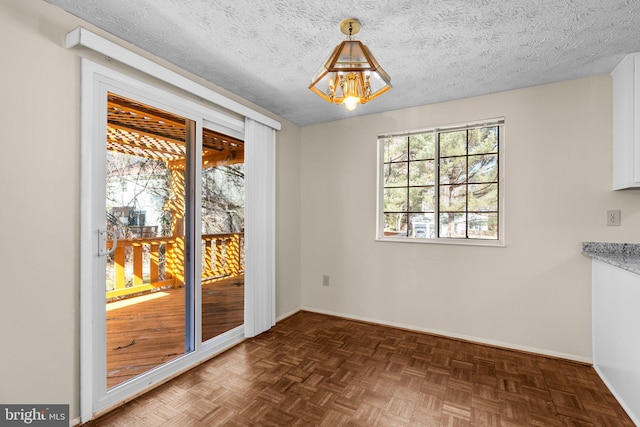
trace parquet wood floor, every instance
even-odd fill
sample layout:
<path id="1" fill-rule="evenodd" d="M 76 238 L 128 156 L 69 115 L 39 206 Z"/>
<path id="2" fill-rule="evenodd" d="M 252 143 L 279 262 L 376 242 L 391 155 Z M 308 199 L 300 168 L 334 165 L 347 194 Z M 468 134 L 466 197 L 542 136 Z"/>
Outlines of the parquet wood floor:
<path id="1" fill-rule="evenodd" d="M 446 426 L 634 426 L 591 366 L 574 362 L 465 342 L 437 336 L 364 323 L 308 312 L 300 312 L 280 322 L 271 330 L 239 345 L 91 423 L 95 426 Z"/>

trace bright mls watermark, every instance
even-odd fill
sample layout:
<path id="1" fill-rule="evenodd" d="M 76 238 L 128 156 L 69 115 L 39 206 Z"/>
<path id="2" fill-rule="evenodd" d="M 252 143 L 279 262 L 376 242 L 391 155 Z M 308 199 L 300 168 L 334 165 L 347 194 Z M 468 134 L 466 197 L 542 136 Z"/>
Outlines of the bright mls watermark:
<path id="1" fill-rule="evenodd" d="M 0 405 L 0 427 L 19 426 L 58 427 L 69 427 L 69 404 L 39 405 L 30 405 L 32 404 L 20 405 L 13 404 L 11 405 Z"/>

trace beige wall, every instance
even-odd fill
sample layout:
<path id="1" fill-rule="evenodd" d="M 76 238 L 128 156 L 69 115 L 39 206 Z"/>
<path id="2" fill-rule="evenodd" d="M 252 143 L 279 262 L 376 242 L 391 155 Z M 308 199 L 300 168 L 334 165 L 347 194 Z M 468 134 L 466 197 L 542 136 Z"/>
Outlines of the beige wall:
<path id="1" fill-rule="evenodd" d="M 44 12 L 51 7 L 36 7 L 41 13 L 24 12 L 26 5 L 16 1 L 0 2 L 0 50 L 3 60 L 0 69 L 0 112 L 2 133 L 0 137 L 1 231 L 0 259 L 2 273 L 0 307 L 0 336 L 3 344 L 0 353 L 0 401 L 8 403 L 70 403 L 72 414 L 77 414 L 78 392 L 79 240 L 79 64 L 72 54 L 61 48 L 59 39 L 50 39 L 57 32 L 56 25 Z"/>
<path id="2" fill-rule="evenodd" d="M 640 240 L 640 191 L 611 192 L 611 81 L 608 75 L 594 77 L 328 123 L 302 128 L 301 171 L 301 243 L 302 305 L 311 309 L 377 321 L 584 360 L 591 360 L 591 328 L 590 259 L 580 254 L 582 240 L 633 241 Z M 376 196 L 376 134 L 460 123 L 505 116 L 506 248 L 375 242 Z M 605 227 L 606 209 L 622 209 L 622 227 Z M 324 274 L 330 275 L 330 287 L 321 286 Z"/>
<path id="3" fill-rule="evenodd" d="M 90 25 L 40 0 L 3 0 L 0 4 L 0 55 L 2 59 L 0 71 L 0 223 L 2 227 L 0 251 L 1 296 L 0 303 L 0 403 L 69 403 L 72 420 L 79 415 L 79 316 L 80 140 L 80 69 L 79 52 L 62 48 L 65 34 L 80 25 L 114 40 Z M 299 148 L 300 128 L 209 84 L 210 88 L 282 121 L 283 129 L 277 135 L 277 257 L 276 275 L 277 287 L 276 315 L 280 317 L 300 308 L 299 265 Z M 181 71 L 163 62 L 175 71 Z"/>

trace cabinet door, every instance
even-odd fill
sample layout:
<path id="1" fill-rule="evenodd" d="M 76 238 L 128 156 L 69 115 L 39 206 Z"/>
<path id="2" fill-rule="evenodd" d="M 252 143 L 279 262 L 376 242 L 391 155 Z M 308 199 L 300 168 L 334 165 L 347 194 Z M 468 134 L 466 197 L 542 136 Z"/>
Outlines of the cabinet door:
<path id="1" fill-rule="evenodd" d="M 640 54 L 633 54 L 624 58 L 612 73 L 613 117 L 613 190 L 640 187 L 640 132 L 636 132 L 636 121 L 640 126 L 640 120 L 637 116 L 637 107 L 640 103 L 640 92 L 638 82 L 640 82 Z"/>
<path id="2" fill-rule="evenodd" d="M 640 425 L 640 342 L 638 338 L 640 325 L 640 275 L 594 260 L 592 270 L 592 306 L 592 338 L 594 366 L 601 377 L 636 424 Z"/>

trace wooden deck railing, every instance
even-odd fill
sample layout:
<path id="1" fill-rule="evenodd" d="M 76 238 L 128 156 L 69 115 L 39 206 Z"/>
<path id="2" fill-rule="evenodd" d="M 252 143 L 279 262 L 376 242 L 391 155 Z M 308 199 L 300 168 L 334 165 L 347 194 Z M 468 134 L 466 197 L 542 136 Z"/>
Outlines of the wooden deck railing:
<path id="1" fill-rule="evenodd" d="M 202 281 L 225 277 L 232 277 L 244 273 L 244 233 L 231 233 L 227 234 L 203 235 L 202 240 L 203 245 L 202 252 L 203 256 L 202 267 Z"/>
<path id="2" fill-rule="evenodd" d="M 107 299 L 116 298 L 147 291 L 163 286 L 180 287 L 184 285 L 184 262 L 183 251 L 184 243 L 182 238 L 168 237 L 158 237 L 156 238 L 138 238 L 118 240 L 117 247 L 113 254 L 113 262 L 107 262 L 107 277 L 111 279 L 112 288 L 107 290 L 106 295 Z M 244 233 L 229 233 L 225 234 L 202 235 L 202 281 L 207 281 L 236 276 L 244 273 Z M 107 247 L 112 247 L 112 241 L 107 241 Z"/>

